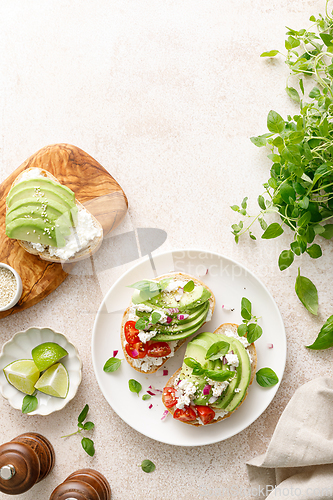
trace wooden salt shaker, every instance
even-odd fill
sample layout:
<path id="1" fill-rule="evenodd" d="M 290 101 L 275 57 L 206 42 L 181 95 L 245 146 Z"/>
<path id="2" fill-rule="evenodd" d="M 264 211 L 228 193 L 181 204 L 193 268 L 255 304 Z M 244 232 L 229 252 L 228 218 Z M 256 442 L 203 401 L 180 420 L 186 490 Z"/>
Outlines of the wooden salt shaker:
<path id="1" fill-rule="evenodd" d="M 55 456 L 54 450 L 50 442 L 42 435 L 35 433 L 25 433 L 18 436 L 11 441 L 0 446 L 0 491 L 9 495 L 17 495 L 26 492 L 33 486 L 47 476 L 54 466 Z"/>
<path id="2" fill-rule="evenodd" d="M 49 500 L 111 500 L 111 488 L 106 478 L 102 474 L 95 470 L 91 469 L 81 469 L 68 476 L 66 480 L 55 489 L 52 493 Z"/>

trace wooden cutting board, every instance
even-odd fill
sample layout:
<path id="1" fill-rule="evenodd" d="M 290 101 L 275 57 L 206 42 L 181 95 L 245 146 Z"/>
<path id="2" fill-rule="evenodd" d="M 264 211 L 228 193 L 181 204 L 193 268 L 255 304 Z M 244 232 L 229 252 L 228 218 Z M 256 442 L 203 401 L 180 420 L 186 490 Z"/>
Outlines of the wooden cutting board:
<path id="1" fill-rule="evenodd" d="M 24 310 L 39 302 L 60 285 L 68 274 L 63 269 L 61 264 L 44 261 L 38 257 L 28 253 L 14 240 L 7 237 L 5 233 L 5 205 L 6 197 L 15 178 L 24 170 L 31 167 L 43 168 L 51 173 L 61 182 L 73 190 L 78 201 L 82 203 L 99 221 L 103 225 L 104 236 L 117 227 L 124 217 L 128 206 L 126 195 L 113 177 L 92 157 L 77 147 L 67 144 L 54 144 L 43 148 L 29 158 L 8 177 L 0 186 L 0 261 L 9 264 L 21 275 L 23 286 L 23 294 L 18 304 L 8 311 L 0 312 L 0 319 L 16 312 Z"/>

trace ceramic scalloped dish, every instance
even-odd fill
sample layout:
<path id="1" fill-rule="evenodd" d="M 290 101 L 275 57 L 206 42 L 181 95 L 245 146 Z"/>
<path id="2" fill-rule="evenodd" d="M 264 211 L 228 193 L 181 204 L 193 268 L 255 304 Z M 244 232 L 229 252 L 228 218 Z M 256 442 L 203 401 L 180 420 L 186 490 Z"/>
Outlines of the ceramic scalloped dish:
<path id="1" fill-rule="evenodd" d="M 73 399 L 81 382 L 82 376 L 82 363 L 78 355 L 77 350 L 74 345 L 70 343 L 64 335 L 49 328 L 44 328 L 32 327 L 25 331 L 16 333 L 11 340 L 4 344 L 0 357 L 0 391 L 4 398 L 7 399 L 13 408 L 21 410 L 22 406 L 22 402 L 25 394 L 19 391 L 7 381 L 3 371 L 4 367 L 19 359 L 32 359 L 31 350 L 41 344 L 47 342 L 53 342 L 58 344 L 65 349 L 69 354 L 61 360 L 67 370 L 69 375 L 69 390 L 65 399 L 50 396 L 39 391 L 37 391 L 38 406 L 36 410 L 28 414 L 31 415 L 48 415 L 65 407 L 68 402 Z"/>

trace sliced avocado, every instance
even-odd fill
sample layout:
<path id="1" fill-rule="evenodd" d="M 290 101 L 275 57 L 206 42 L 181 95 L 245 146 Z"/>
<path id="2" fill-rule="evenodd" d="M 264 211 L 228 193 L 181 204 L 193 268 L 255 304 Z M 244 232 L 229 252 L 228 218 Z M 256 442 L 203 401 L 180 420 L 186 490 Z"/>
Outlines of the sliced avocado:
<path id="1" fill-rule="evenodd" d="M 9 191 L 8 198 L 9 198 L 13 195 L 19 191 L 24 188 L 39 188 L 43 192 L 44 188 L 49 189 L 59 194 L 73 204 L 75 204 L 75 194 L 71 189 L 64 185 L 58 183 L 49 178 L 37 177 L 37 178 L 19 182 Z"/>
<path id="2" fill-rule="evenodd" d="M 139 291 L 134 292 L 132 299 L 133 304 L 143 303 L 152 307 L 158 307 L 166 309 L 171 308 L 178 308 L 180 313 L 192 312 L 191 310 L 208 301 L 211 295 L 207 289 L 201 285 L 195 287 L 192 292 L 184 292 L 180 300 L 176 301 L 177 292 L 172 292 L 168 293 L 162 292 L 148 300 L 142 300 L 142 298 Z"/>
<path id="3" fill-rule="evenodd" d="M 192 321 L 200 316 L 201 313 L 205 310 L 206 306 L 205 302 L 204 304 L 199 305 L 197 308 L 193 309 L 187 318 L 183 320 L 178 320 L 177 315 L 180 313 L 174 314 L 170 314 L 166 311 L 164 311 L 168 316 L 172 317 L 172 323 L 169 323 L 169 326 L 179 325 L 183 325 Z M 150 317 L 152 313 L 153 312 L 147 313 L 149 312 L 143 312 L 136 310 L 136 315 L 140 317 L 145 317 L 148 321 Z M 167 323 L 161 323 L 157 322 L 157 324 L 167 325 L 165 324 Z M 159 312 L 158 309 L 157 312 Z"/>
<path id="4" fill-rule="evenodd" d="M 51 189 L 43 188 L 42 190 L 38 190 L 32 187 L 21 187 L 21 189 L 16 191 L 13 195 L 9 194 L 7 197 L 7 204 L 10 208 L 12 205 L 20 200 L 32 197 L 44 204 L 46 204 L 50 201 L 54 201 L 65 206 L 69 210 L 75 206 L 75 203 L 69 200 L 57 192 Z"/>
<path id="5" fill-rule="evenodd" d="M 10 222 L 16 218 L 22 217 L 29 216 L 36 218 L 36 216 L 54 221 L 63 215 L 65 216 L 71 226 L 72 225 L 69 212 L 67 207 L 54 201 L 49 201 L 47 205 L 43 204 L 35 198 L 31 197 L 29 198 L 20 200 L 11 206 L 6 215 L 6 222 Z"/>
<path id="6" fill-rule="evenodd" d="M 162 325 L 152 325 L 149 330 L 156 330 L 162 334 L 164 333 L 172 335 L 182 332 L 186 332 L 189 330 L 193 330 L 193 328 L 199 329 L 198 324 L 202 325 L 205 321 L 209 308 L 208 302 L 203 311 L 198 317 L 187 323 L 183 324 L 177 324 L 169 326 L 164 324 Z M 183 336 L 187 336 L 186 334 Z"/>
<path id="7" fill-rule="evenodd" d="M 159 333 L 151 340 L 158 341 L 170 341 L 177 340 L 188 337 L 197 332 L 201 327 L 205 321 L 207 314 L 207 313 L 205 313 L 204 318 L 192 328 L 185 331 L 180 331 L 179 333 L 173 332 L 168 333 L 170 334 L 163 333 Z M 208 308 L 207 311 L 208 312 Z"/>
<path id="8" fill-rule="evenodd" d="M 192 292 L 184 292 L 179 302 L 178 303 L 178 307 L 181 312 L 184 309 L 188 310 L 192 309 L 205 302 L 210 298 L 211 294 L 204 286 L 200 285 L 194 288 Z"/>
<path id="9" fill-rule="evenodd" d="M 59 248 L 65 246 L 66 241 L 59 228 L 46 223 L 41 219 L 34 219 L 18 218 L 6 225 L 6 235 L 10 238 L 46 245 L 54 246 Z"/>

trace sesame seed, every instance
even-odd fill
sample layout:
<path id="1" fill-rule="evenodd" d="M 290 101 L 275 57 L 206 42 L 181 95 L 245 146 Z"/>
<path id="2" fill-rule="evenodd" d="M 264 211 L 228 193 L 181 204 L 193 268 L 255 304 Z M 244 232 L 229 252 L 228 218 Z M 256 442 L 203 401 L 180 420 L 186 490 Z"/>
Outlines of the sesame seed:
<path id="1" fill-rule="evenodd" d="M 0 308 L 5 307 L 13 298 L 16 292 L 17 286 L 14 274 L 9 270 L 5 268 L 0 268 Z"/>

